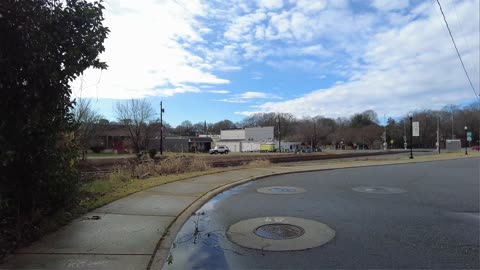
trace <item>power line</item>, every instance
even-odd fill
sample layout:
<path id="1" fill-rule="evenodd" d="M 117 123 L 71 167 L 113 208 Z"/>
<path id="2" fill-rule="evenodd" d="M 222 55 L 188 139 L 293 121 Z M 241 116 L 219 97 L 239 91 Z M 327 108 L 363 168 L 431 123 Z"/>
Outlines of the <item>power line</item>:
<path id="1" fill-rule="evenodd" d="M 460 54 L 453 36 L 447 21 L 441 5 L 439 0 L 436 0 L 441 12 L 443 18 L 447 28 L 452 41 L 456 51 L 458 57 L 460 61 L 463 68 L 465 74 L 468 80 L 472 90 L 474 93 L 475 97 L 480 99 L 476 92 L 472 82 L 469 76 L 463 61 Z"/>

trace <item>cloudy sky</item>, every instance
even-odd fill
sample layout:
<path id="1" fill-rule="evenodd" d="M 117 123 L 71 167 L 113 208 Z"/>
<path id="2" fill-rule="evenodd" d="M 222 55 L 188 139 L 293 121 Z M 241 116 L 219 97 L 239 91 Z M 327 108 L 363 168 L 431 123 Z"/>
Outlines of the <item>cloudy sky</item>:
<path id="1" fill-rule="evenodd" d="M 166 109 L 165 120 L 175 126 L 184 120 L 214 122 L 225 119 L 237 121 L 254 112 L 289 112 L 299 117 L 321 115 L 329 117 L 346 116 L 372 108 L 381 116 L 400 117 L 413 110 L 436 109 L 448 104 L 467 104 L 476 100 L 460 64 L 435 0 L 261 0 L 253 1 L 231 0 L 105 0 L 105 25 L 112 30 L 106 42 L 106 52 L 100 57 L 110 66 L 106 71 L 88 70 L 72 86 L 77 97 L 90 98 L 100 113 L 111 120 L 115 120 L 114 107 L 117 102 L 133 98 L 146 98 L 156 109 L 162 99 Z M 478 94 L 480 81 L 480 35 L 479 0 L 440 0 L 467 70 Z"/>

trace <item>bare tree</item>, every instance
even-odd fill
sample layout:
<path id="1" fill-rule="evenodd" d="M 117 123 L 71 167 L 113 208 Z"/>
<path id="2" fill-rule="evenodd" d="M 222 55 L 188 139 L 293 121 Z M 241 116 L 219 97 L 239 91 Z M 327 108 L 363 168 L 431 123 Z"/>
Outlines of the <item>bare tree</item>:
<path id="1" fill-rule="evenodd" d="M 119 122 L 123 124 L 127 127 L 130 134 L 130 140 L 133 146 L 135 151 L 138 153 L 143 150 L 146 150 L 148 146 L 148 131 L 149 123 L 154 117 L 155 113 L 150 103 L 149 103 L 144 99 L 141 100 L 137 99 L 133 99 L 123 102 L 118 102 L 115 109 L 116 115 Z"/>
<path id="2" fill-rule="evenodd" d="M 75 132 L 75 137 L 77 141 L 81 148 L 86 149 L 94 145 L 99 134 L 102 132 L 105 126 L 101 124 L 102 116 L 96 111 L 92 107 L 90 99 L 77 99 L 75 105 L 72 111 L 73 116 L 75 121 L 79 126 Z"/>

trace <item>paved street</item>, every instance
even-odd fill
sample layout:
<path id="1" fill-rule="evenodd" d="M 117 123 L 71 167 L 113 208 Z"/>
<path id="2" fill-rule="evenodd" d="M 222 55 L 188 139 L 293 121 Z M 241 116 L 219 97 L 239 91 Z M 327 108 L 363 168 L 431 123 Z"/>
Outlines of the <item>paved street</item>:
<path id="1" fill-rule="evenodd" d="M 171 250 L 170 263 L 165 269 L 229 269 L 254 268 L 259 269 L 312 268 L 388 268 L 479 269 L 479 230 L 480 226 L 479 205 L 480 158 L 447 161 L 332 170 L 328 171 L 299 173 L 270 177 L 242 185 L 218 195 L 199 210 L 187 222 L 177 236 L 176 242 Z M 324 245 L 306 250 L 274 252 L 245 248 L 230 241 L 226 236 L 226 231 L 231 225 L 243 220 L 261 217 L 280 217 L 278 216 L 303 218 L 324 223 L 334 230 L 336 234 L 332 240 Z M 291 186 L 305 189 L 304 193 L 276 195 L 260 193 L 256 189 L 271 186 Z M 386 194 L 370 192 L 375 191 L 375 187 L 386 187 L 403 193 Z M 354 188 L 370 187 L 364 192 L 357 192 Z M 195 224 L 199 225 L 199 231 L 195 234 Z"/>

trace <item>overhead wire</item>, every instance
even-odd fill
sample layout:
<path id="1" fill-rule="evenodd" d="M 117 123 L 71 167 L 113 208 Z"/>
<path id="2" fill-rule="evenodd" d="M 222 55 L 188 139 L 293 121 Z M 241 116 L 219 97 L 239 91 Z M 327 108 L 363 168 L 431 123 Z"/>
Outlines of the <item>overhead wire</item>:
<path id="1" fill-rule="evenodd" d="M 480 99 L 480 97 L 477 93 L 474 87 L 467 70 L 461 56 L 457 46 L 454 38 L 447 21 L 443 9 L 439 0 L 436 0 L 437 3 L 440 9 L 443 19 L 445 23 L 451 39 L 456 51 L 458 57 L 460 61 L 465 74 L 467 78 L 471 88 L 476 98 Z"/>

